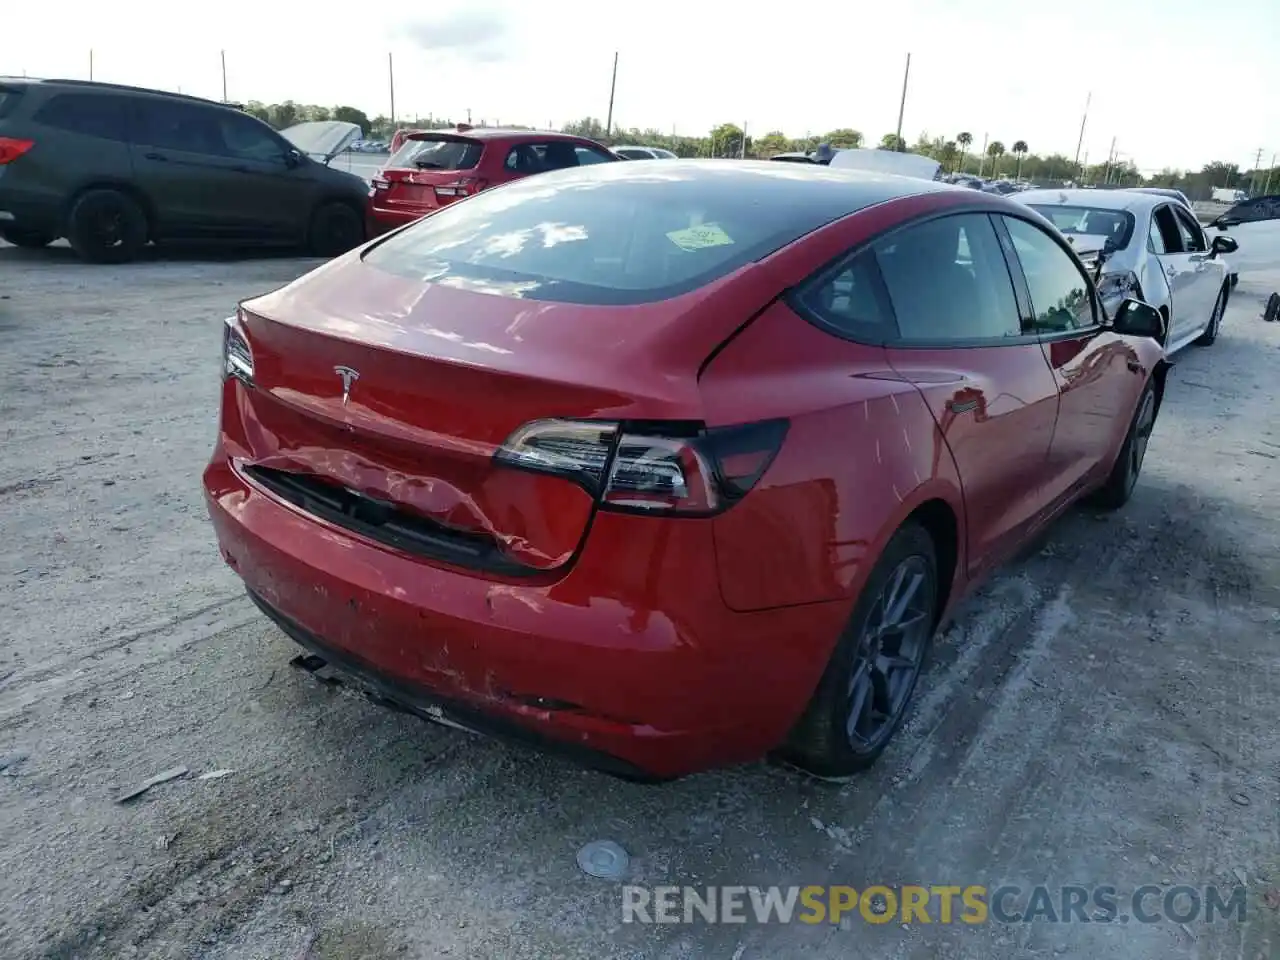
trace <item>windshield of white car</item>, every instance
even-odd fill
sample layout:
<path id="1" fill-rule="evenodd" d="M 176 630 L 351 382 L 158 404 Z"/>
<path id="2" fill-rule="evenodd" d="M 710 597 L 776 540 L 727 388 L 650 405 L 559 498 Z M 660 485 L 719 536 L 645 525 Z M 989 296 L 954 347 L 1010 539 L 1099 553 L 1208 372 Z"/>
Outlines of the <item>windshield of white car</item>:
<path id="1" fill-rule="evenodd" d="M 1047 204 L 1031 204 L 1032 208 L 1052 222 L 1057 229 L 1065 235 L 1088 235 L 1109 238 L 1117 250 L 1126 248 L 1135 230 L 1135 217 L 1127 211 L 1100 208 Z"/>

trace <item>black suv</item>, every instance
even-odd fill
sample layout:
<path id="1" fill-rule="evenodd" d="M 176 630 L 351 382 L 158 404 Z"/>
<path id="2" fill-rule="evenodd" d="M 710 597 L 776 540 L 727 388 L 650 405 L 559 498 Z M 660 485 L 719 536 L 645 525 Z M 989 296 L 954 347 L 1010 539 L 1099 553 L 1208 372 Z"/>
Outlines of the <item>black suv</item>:
<path id="1" fill-rule="evenodd" d="M 368 185 L 361 178 L 329 167 L 327 163 L 360 134 L 356 125 L 330 121 L 302 124 L 281 133 L 233 105 L 159 91 L 74 80 L 0 79 L 0 237 L 20 247 L 38 248 L 64 236 L 83 260 L 117 263 L 131 260 L 148 241 L 218 240 L 303 245 L 321 257 L 337 255 L 364 241 Z"/>

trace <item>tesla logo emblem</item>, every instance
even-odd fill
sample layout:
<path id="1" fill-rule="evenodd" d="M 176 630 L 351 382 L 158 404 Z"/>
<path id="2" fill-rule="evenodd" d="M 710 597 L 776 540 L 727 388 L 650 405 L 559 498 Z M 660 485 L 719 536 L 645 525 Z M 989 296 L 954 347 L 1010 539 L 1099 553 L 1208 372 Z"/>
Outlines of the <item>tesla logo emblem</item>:
<path id="1" fill-rule="evenodd" d="M 359 373 L 355 369 L 342 365 L 333 367 L 335 373 L 341 378 L 343 387 L 342 402 L 344 406 L 348 403 L 351 388 L 355 381 L 359 380 Z"/>

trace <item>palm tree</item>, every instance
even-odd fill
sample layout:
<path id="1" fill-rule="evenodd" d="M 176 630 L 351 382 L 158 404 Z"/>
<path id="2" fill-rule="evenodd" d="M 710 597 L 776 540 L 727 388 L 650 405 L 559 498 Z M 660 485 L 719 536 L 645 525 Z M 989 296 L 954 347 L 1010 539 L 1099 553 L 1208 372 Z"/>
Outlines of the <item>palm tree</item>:
<path id="1" fill-rule="evenodd" d="M 1016 179 L 1020 180 L 1022 165 L 1024 159 L 1029 150 L 1028 145 L 1025 140 L 1018 140 L 1013 144 L 1012 151 L 1018 158 Z"/>
<path id="2" fill-rule="evenodd" d="M 998 176 L 998 162 L 1000 157 L 1004 155 L 1006 151 L 1003 143 L 997 140 L 990 143 L 987 150 L 987 154 L 993 159 L 992 178 L 997 180 Z"/>
<path id="3" fill-rule="evenodd" d="M 967 132 L 960 132 L 956 138 L 956 142 L 961 146 L 959 161 L 955 169 L 962 172 L 967 148 L 972 144 L 973 138 L 971 133 Z"/>

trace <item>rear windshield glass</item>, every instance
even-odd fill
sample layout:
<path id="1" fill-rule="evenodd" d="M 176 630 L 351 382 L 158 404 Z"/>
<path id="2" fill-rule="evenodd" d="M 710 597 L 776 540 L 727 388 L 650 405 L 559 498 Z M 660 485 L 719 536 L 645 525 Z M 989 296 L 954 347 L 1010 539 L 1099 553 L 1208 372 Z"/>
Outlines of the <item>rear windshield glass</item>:
<path id="1" fill-rule="evenodd" d="M 1122 249 L 1128 245 L 1135 226 L 1135 217 L 1127 211 L 1060 205 L 1033 205 L 1032 208 L 1051 221 L 1058 230 L 1067 236 L 1085 235 L 1114 240 L 1117 248 Z"/>
<path id="2" fill-rule="evenodd" d="M 604 164 L 521 179 L 448 206 L 367 251 L 365 262 L 403 276 L 511 296 L 583 304 L 634 304 L 666 299 L 703 286 L 833 220 L 844 212 L 823 183 L 787 183 L 768 176 L 750 183 L 739 177 L 665 175 L 665 165 Z"/>
<path id="3" fill-rule="evenodd" d="M 20 94 L 16 91 L 0 89 L 0 117 L 5 116 L 16 104 Z"/>
<path id="4" fill-rule="evenodd" d="M 428 138 L 407 139 L 387 162 L 386 166 L 396 168 L 410 168 L 448 170 L 461 170 L 474 168 L 479 162 L 483 147 L 481 143 L 471 140 Z"/>

